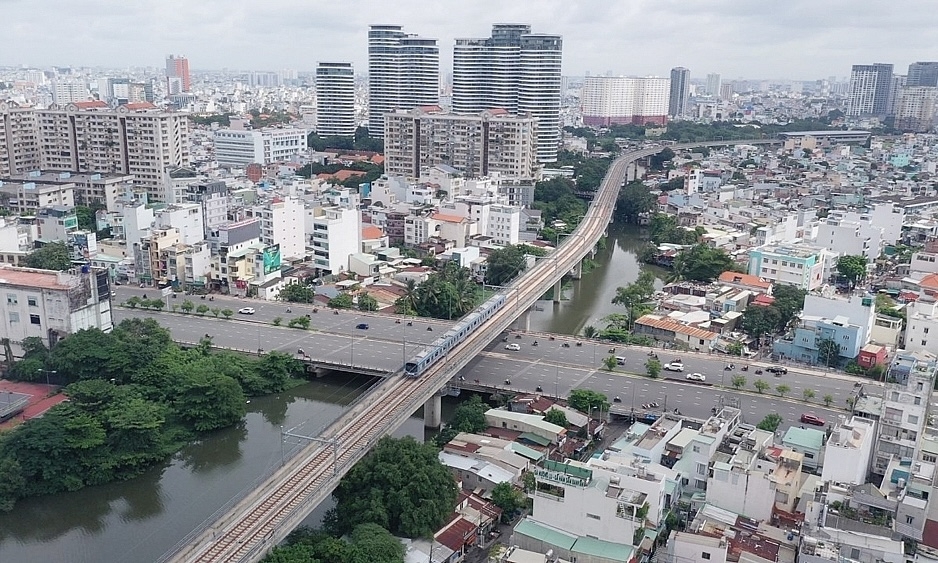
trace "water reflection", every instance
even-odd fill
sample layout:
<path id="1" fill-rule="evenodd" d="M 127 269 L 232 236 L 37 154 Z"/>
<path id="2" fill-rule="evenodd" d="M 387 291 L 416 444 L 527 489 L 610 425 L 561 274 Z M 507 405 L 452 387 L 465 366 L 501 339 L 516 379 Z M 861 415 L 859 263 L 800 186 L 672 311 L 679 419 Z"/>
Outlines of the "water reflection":
<path id="1" fill-rule="evenodd" d="M 213 432 L 205 436 L 198 442 L 186 447 L 177 454 L 177 458 L 182 462 L 183 467 L 197 473 L 221 469 L 240 460 L 242 453 L 240 445 L 247 437 L 247 427 L 243 422 L 231 427 Z"/>

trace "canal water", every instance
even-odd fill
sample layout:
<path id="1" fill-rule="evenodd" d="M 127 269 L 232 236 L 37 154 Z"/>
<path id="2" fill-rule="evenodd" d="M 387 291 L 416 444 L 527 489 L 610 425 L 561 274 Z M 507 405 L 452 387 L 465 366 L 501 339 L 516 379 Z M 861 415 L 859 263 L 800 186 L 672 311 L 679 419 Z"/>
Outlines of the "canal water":
<path id="1" fill-rule="evenodd" d="M 211 434 L 198 444 L 190 445 L 164 464 L 134 479 L 68 493 L 21 500 L 11 513 L 0 513 L 0 562 L 35 563 L 148 563 L 155 560 L 226 503 L 240 495 L 281 462 L 280 427 L 296 428 L 295 433 L 314 436 L 341 413 L 344 407 L 365 391 L 371 379 L 336 374 L 290 390 L 280 395 L 252 399 L 243 424 Z M 637 228 L 612 226 L 604 248 L 594 257 L 595 268 L 567 288 L 562 303 L 540 302 L 530 321 L 533 330 L 573 334 L 590 324 L 602 329 L 602 317 L 623 310 L 611 303 L 618 287 L 634 281 L 643 267 L 635 258 L 641 242 Z M 413 417 L 394 435 L 424 438 L 423 418 Z M 316 525 L 329 506 L 321 506 L 306 522 Z M 444 401 L 444 420 L 450 417 L 454 401 Z M 665 275 L 661 270 L 653 269 L 657 276 Z"/>
<path id="2" fill-rule="evenodd" d="M 0 562 L 35 563 L 151 563 L 227 502 L 240 495 L 281 463 L 280 427 L 295 429 L 294 433 L 314 436 L 342 412 L 344 407 L 364 392 L 372 379 L 338 374 L 290 390 L 282 394 L 252 399 L 244 422 L 239 426 L 212 433 L 199 443 L 187 447 L 166 463 L 134 479 L 85 489 L 75 492 L 21 500 L 10 513 L 0 513 Z M 424 439 L 423 418 L 412 417 L 394 436 L 410 435 Z M 310 518 L 310 523 L 316 524 L 329 506 L 321 506 Z"/>
<path id="3" fill-rule="evenodd" d="M 660 280 L 666 277 L 667 270 L 639 263 L 637 255 L 644 242 L 640 237 L 640 230 L 634 226 L 611 225 L 604 249 L 599 250 L 593 260 L 595 268 L 578 280 L 573 280 L 565 289 L 563 299 L 559 304 L 548 301 L 539 301 L 530 318 L 530 330 L 562 334 L 580 334 L 585 326 L 591 325 L 599 329 L 605 328 L 606 323 L 601 320 L 609 314 L 626 312 L 623 307 L 612 304 L 617 288 L 635 281 L 642 270 L 647 269 L 653 272 L 658 279 L 657 288 L 661 286 Z"/>

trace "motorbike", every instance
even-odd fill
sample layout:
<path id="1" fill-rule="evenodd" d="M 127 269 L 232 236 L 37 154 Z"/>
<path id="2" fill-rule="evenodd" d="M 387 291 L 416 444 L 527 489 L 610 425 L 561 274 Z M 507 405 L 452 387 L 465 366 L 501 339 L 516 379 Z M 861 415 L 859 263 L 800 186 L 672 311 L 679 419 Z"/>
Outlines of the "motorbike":
<path id="1" fill-rule="evenodd" d="M 565 343 L 562 344 L 562 347 L 567 348 L 571 347 L 570 346 L 570 344 L 565 342 Z"/>
<path id="2" fill-rule="evenodd" d="M 292 309 L 291 308 L 287 308 L 286 311 L 286 313 L 291 313 L 292 311 Z"/>
<path id="3" fill-rule="evenodd" d="M 753 372 L 757 375 L 761 375 L 763 374 L 763 370 L 759 369 L 758 369 Z"/>
<path id="4" fill-rule="evenodd" d="M 334 310 L 333 313 L 335 315 L 339 315 L 339 311 L 338 310 Z"/>
<path id="5" fill-rule="evenodd" d="M 207 296 L 204 295 L 200 296 L 201 301 L 202 300 L 204 300 L 207 298 L 205 297 Z"/>
<path id="6" fill-rule="evenodd" d="M 550 335 L 549 340 L 554 341 L 555 339 L 555 337 L 554 336 L 551 336 Z"/>
<path id="7" fill-rule="evenodd" d="M 301 348 L 299 349 L 298 349 L 297 353 L 301 355 L 305 355 L 305 353 L 303 349 Z"/>
<path id="8" fill-rule="evenodd" d="M 621 401 L 620 397 L 619 396 L 615 396 L 613 400 L 616 403 L 620 403 Z"/>
<path id="9" fill-rule="evenodd" d="M 428 326 L 426 330 L 429 331 L 433 331 L 432 327 Z"/>
<path id="10" fill-rule="evenodd" d="M 210 296 L 208 300 L 210 301 L 214 301 L 215 297 L 214 299 L 214 296 Z"/>
<path id="11" fill-rule="evenodd" d="M 506 342 L 508 341 L 508 337 L 503 337 L 502 340 L 502 342 Z"/>
<path id="12" fill-rule="evenodd" d="M 733 364 L 731 364 L 724 367 L 725 372 L 726 371 L 732 371 L 734 368 Z"/>
<path id="13" fill-rule="evenodd" d="M 542 392 L 543 390 L 541 386 L 536 386 L 536 391 L 538 392 Z"/>
<path id="14" fill-rule="evenodd" d="M 511 385 L 511 381 L 510 379 L 506 379 L 505 381 L 505 385 Z"/>
<path id="15" fill-rule="evenodd" d="M 576 345 L 577 347 L 581 347 L 582 346 L 582 342 L 577 342 Z"/>
<path id="16" fill-rule="evenodd" d="M 173 299 L 176 299 L 177 298 L 177 294 L 175 293 L 172 294 Z"/>
<path id="17" fill-rule="evenodd" d="M 413 322 L 412 321 L 408 321 L 407 324 L 407 326 L 413 326 Z"/>
<path id="18" fill-rule="evenodd" d="M 613 354 L 615 353 L 616 349 L 615 347 L 608 349 L 608 353 Z"/>
<path id="19" fill-rule="evenodd" d="M 313 312 L 312 310 L 313 313 L 318 313 L 318 308 L 313 308 Z"/>
<path id="20" fill-rule="evenodd" d="M 535 340 L 532 345 L 536 347 L 537 345 L 538 347 L 538 342 Z"/>
<path id="21" fill-rule="evenodd" d="M 520 334 L 516 334 L 515 337 L 517 339 L 521 339 L 522 337 L 522 335 Z"/>
<path id="22" fill-rule="evenodd" d="M 749 366 L 747 365 L 745 365 L 740 369 L 745 372 L 749 370 Z"/>
<path id="23" fill-rule="evenodd" d="M 647 410 L 652 409 L 658 408 L 659 404 L 655 402 L 650 402 L 652 403 L 646 403 L 642 405 L 642 408 Z"/>
<path id="24" fill-rule="evenodd" d="M 395 324 L 401 324 L 401 321 L 398 319 L 396 319 L 395 322 Z"/>

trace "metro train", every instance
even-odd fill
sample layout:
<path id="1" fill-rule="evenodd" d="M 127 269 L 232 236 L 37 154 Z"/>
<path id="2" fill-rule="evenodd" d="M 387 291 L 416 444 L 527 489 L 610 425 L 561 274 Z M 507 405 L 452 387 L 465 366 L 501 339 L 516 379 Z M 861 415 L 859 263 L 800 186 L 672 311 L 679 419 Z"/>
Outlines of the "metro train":
<path id="1" fill-rule="evenodd" d="M 473 331 L 490 318 L 505 305 L 507 300 L 505 294 L 499 293 L 487 300 L 418 354 L 404 364 L 405 375 L 412 377 L 418 377 L 434 364 L 446 356 L 449 351 L 474 332 Z"/>

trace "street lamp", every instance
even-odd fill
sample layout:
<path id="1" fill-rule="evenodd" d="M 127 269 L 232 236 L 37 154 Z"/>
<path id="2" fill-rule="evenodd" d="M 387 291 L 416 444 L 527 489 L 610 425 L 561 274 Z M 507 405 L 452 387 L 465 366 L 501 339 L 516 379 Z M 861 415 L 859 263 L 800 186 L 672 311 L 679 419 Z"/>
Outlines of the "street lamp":
<path id="1" fill-rule="evenodd" d="M 51 370 L 39 369 L 38 372 L 46 374 L 45 375 L 47 385 L 51 385 L 49 377 L 49 374 L 57 374 L 57 370 Z"/>

